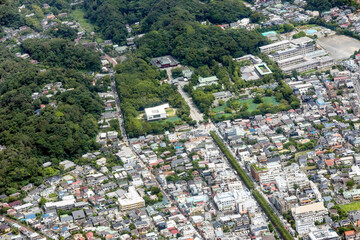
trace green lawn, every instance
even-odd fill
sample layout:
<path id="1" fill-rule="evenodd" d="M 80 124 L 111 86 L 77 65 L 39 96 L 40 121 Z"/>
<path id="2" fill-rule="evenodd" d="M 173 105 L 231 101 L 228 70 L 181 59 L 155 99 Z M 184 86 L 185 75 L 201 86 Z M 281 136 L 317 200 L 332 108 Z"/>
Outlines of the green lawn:
<path id="1" fill-rule="evenodd" d="M 360 210 L 360 202 L 353 202 L 353 203 L 342 205 L 340 205 L 341 208 L 347 212 L 354 210 Z"/>
<path id="2" fill-rule="evenodd" d="M 180 120 L 181 120 L 181 118 L 177 116 L 172 116 L 174 117 L 169 117 L 166 119 L 161 121 L 168 122 L 174 122 Z"/>
<path id="3" fill-rule="evenodd" d="M 248 112 L 251 112 L 257 109 L 258 104 L 253 103 L 253 99 L 249 98 L 250 99 L 239 100 L 237 101 L 241 104 L 247 102 L 249 105 Z M 276 101 L 275 97 L 264 97 L 262 98 L 265 104 L 266 103 L 271 103 L 275 105 L 280 104 Z M 223 105 L 215 108 L 213 108 L 213 110 L 215 113 L 224 112 L 224 110 L 227 106 L 225 102 Z"/>
<path id="4" fill-rule="evenodd" d="M 225 113 L 223 114 L 217 114 L 216 117 L 219 118 L 223 116 L 224 114 L 226 118 L 230 117 L 233 115 L 230 113 Z"/>
<path id="5" fill-rule="evenodd" d="M 166 113 L 168 117 L 172 117 L 176 116 L 176 110 L 172 108 L 168 108 L 167 110 L 166 108 Z"/>
<path id="6" fill-rule="evenodd" d="M 89 20 L 84 17 L 85 13 L 83 9 L 76 9 L 72 11 L 72 15 L 77 22 L 81 25 L 81 27 L 85 29 L 85 31 L 89 32 L 94 32 L 94 28 L 93 24 L 91 24 Z"/>
<path id="7" fill-rule="evenodd" d="M 213 108 L 213 110 L 215 113 L 224 112 L 224 110 L 227 106 L 227 105 L 225 102 L 223 105 Z"/>

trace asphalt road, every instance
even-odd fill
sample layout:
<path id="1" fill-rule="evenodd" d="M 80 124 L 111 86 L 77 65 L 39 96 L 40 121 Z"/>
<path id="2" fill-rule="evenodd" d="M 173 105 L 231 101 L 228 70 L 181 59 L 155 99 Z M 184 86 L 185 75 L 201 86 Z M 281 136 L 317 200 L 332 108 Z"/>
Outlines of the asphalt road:
<path id="1" fill-rule="evenodd" d="M 354 87 L 357 94 L 359 101 L 360 99 L 360 86 L 359 81 L 360 80 L 356 79 L 351 80 L 353 81 Z"/>
<path id="2" fill-rule="evenodd" d="M 122 136 L 122 140 L 126 143 L 128 143 L 128 139 L 126 133 L 124 125 L 123 117 L 122 116 L 122 112 L 120 108 L 120 100 L 118 96 L 117 89 L 116 91 L 116 86 L 115 82 L 114 77 L 112 78 L 111 87 L 112 91 L 114 95 L 115 99 L 116 106 L 117 118 L 119 122 L 121 132 Z"/>
<path id="3" fill-rule="evenodd" d="M 29 232 L 34 233 L 37 231 L 35 231 L 31 228 L 27 226 L 23 225 L 23 224 L 8 217 L 4 216 L 1 217 L 4 217 L 5 221 L 10 223 L 19 225 L 22 228 L 26 229 Z M 40 233 L 38 233 L 40 236 L 45 237 L 47 237 Z M 0 238 L 1 240 L 1 236 Z"/>
<path id="4" fill-rule="evenodd" d="M 197 121 L 197 122 L 205 120 L 203 118 L 203 114 L 199 111 L 197 107 L 192 100 L 184 90 L 183 90 L 181 85 L 179 83 L 178 88 L 178 90 L 181 95 L 185 100 L 188 105 L 189 105 L 190 109 L 190 116 L 192 119 Z"/>

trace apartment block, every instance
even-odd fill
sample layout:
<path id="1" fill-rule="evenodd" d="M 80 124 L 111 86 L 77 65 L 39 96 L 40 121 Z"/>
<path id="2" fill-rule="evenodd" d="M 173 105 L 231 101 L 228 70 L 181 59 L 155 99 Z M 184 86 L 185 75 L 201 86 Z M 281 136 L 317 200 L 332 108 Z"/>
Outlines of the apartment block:
<path id="1" fill-rule="evenodd" d="M 124 211 L 136 209 L 145 207 L 145 200 L 141 197 L 133 186 L 129 187 L 128 193 L 124 194 L 124 196 L 123 197 L 118 199 L 118 203 L 120 207 L 121 210 Z"/>

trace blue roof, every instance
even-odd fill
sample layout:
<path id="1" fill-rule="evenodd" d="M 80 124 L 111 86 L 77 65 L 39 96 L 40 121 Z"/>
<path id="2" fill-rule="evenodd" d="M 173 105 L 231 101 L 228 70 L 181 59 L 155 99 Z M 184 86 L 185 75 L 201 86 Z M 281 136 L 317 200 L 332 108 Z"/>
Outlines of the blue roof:
<path id="1" fill-rule="evenodd" d="M 315 29 L 309 29 L 311 30 L 306 30 L 307 35 L 308 34 L 312 34 L 317 32 L 317 30 Z"/>
<path id="2" fill-rule="evenodd" d="M 32 219 L 36 218 L 36 215 L 34 214 L 28 214 L 30 215 L 26 215 L 25 218 L 28 219 Z"/>
<path id="3" fill-rule="evenodd" d="M 325 105 L 325 101 L 321 98 L 318 98 L 316 101 L 317 104 L 320 105 Z"/>
<path id="4" fill-rule="evenodd" d="M 324 125 L 327 129 L 327 127 L 332 127 L 336 125 L 333 123 L 325 123 Z M 327 134 L 331 134 L 333 133 L 329 133 Z"/>
<path id="5" fill-rule="evenodd" d="M 327 202 L 331 201 L 332 197 L 330 196 L 326 196 L 322 198 L 325 199 L 323 200 Z"/>

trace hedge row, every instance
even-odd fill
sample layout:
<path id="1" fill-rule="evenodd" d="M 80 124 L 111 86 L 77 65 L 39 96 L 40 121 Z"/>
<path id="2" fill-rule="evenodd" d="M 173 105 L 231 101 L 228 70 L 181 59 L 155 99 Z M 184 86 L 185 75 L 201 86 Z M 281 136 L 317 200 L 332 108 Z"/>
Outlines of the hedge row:
<path id="1" fill-rule="evenodd" d="M 259 204 L 262 208 L 272 223 L 276 228 L 284 240 L 295 240 L 292 236 L 285 228 L 278 217 L 273 211 L 273 210 L 269 205 L 262 195 L 256 190 L 254 184 L 245 171 L 241 168 L 239 164 L 226 146 L 216 133 L 212 130 L 210 133 L 214 140 L 225 155 L 234 168 L 238 173 L 243 181 L 250 190 L 252 190 L 252 193 L 254 197 Z"/>
<path id="2" fill-rule="evenodd" d="M 276 228 L 284 240 L 294 240 L 293 236 L 289 233 L 281 222 L 278 216 L 274 213 L 272 208 L 269 205 L 263 196 L 257 190 L 253 190 L 252 193 L 255 198 L 266 214 L 272 223 Z"/>
<path id="3" fill-rule="evenodd" d="M 213 138 L 222 151 L 228 159 L 236 171 L 237 171 L 241 178 L 249 189 L 254 189 L 254 185 L 253 183 L 246 173 L 240 166 L 233 155 L 232 155 L 228 149 L 219 137 L 214 131 L 211 131 L 210 133 Z"/>

